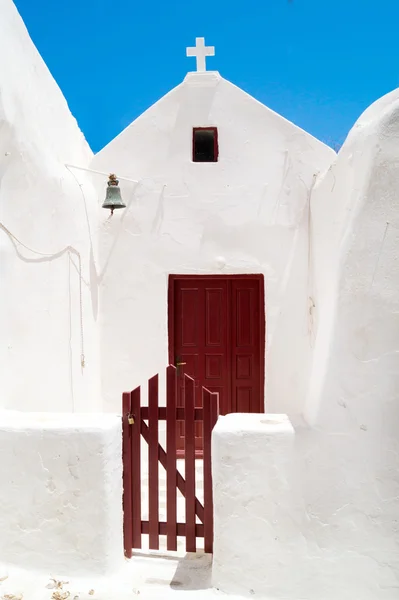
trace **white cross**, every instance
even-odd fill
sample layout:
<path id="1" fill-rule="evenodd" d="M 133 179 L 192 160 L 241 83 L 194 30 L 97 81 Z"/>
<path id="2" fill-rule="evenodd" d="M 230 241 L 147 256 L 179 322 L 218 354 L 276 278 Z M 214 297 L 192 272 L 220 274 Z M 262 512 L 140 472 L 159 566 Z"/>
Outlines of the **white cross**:
<path id="1" fill-rule="evenodd" d="M 215 47 L 205 47 L 205 38 L 196 38 L 196 47 L 189 47 L 186 49 L 188 57 L 196 57 L 196 62 L 197 72 L 206 72 L 206 56 L 215 56 Z"/>

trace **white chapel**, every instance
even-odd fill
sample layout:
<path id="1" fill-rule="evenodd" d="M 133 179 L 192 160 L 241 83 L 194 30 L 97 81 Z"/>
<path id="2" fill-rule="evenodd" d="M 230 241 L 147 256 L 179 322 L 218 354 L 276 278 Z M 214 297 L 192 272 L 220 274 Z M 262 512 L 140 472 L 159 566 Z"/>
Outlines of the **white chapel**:
<path id="1" fill-rule="evenodd" d="M 227 394 L 225 412 L 257 412 L 264 409 L 264 397 L 269 410 L 302 411 L 311 361 L 306 319 L 308 300 L 306 293 L 308 250 L 309 197 L 316 175 L 327 170 L 335 155 L 332 150 L 269 109 L 213 71 L 198 70 L 187 74 L 182 83 L 144 113 L 94 157 L 90 165 L 93 170 L 119 173 L 139 183 L 119 181 L 128 208 L 110 218 L 102 212 L 99 228 L 99 261 L 105 265 L 100 289 L 102 318 L 100 350 L 103 359 L 113 355 L 115 365 L 101 375 L 105 408 L 116 410 L 113 399 L 117 390 L 161 370 L 167 361 L 174 362 L 179 355 L 193 376 L 223 396 Z M 214 331 L 215 339 L 206 341 L 207 318 L 218 320 L 219 332 Z M 218 289 L 206 300 L 205 291 L 210 285 Z M 233 325 L 238 319 L 242 337 L 240 341 Z M 103 194 L 104 182 L 97 178 L 99 197 Z M 177 309 L 183 322 L 173 318 Z M 194 332 L 190 320 L 198 322 Z M 205 63 L 198 60 L 198 69 Z"/>
<path id="2" fill-rule="evenodd" d="M 292 443 L 269 455 L 268 445 L 249 445 L 260 460 L 244 462 L 243 472 L 253 473 L 253 489 L 264 480 L 260 468 L 277 482 L 281 455 L 296 471 L 258 495 L 260 513 L 269 501 L 268 510 L 300 498 L 284 521 L 286 542 L 276 551 L 271 534 L 266 546 L 276 576 L 267 582 L 260 565 L 249 567 L 239 582 L 234 574 L 243 562 L 240 546 L 257 545 L 244 525 L 241 538 L 230 539 L 228 516 L 239 513 L 240 491 L 216 464 L 214 477 L 225 503 L 219 510 L 215 494 L 215 571 L 220 589 L 244 594 L 253 587 L 276 598 L 300 598 L 394 600 L 398 592 L 399 430 L 399 90 L 395 90 L 372 104 L 355 123 L 339 154 L 208 68 L 207 58 L 216 53 L 201 37 L 187 51 L 188 72 L 181 83 L 147 110 L 97 154 L 92 153 L 59 88 L 33 44 L 12 0 L 0 0 L 0 452 L 4 452 L 0 474 L 9 480 L 11 467 L 22 473 L 25 458 L 17 453 L 20 437 L 33 440 L 46 419 L 59 419 L 55 430 L 62 438 L 60 454 L 69 452 L 68 431 L 76 432 L 75 418 L 94 416 L 105 439 L 121 412 L 122 393 L 145 383 L 169 364 L 180 365 L 198 384 L 218 393 L 224 430 L 221 441 L 232 435 L 238 463 L 241 434 L 231 433 L 226 423 L 238 428 L 234 413 L 286 415 L 292 425 Z M 39 530 L 53 536 L 50 520 L 38 510 L 24 526 L 32 537 L 21 542 L 10 525 L 31 509 L 16 506 L 42 481 L 44 465 L 39 463 L 13 487 L 11 503 L 7 485 L 0 494 L 0 561 L 18 564 L 26 551 L 30 557 Z M 104 442 L 111 467 L 117 482 L 120 472 L 118 442 Z M 121 208 L 102 208 L 111 187 L 120 190 Z M 272 501 L 277 486 L 292 486 L 282 502 Z M 46 469 L 51 469 L 56 443 L 51 441 Z M 217 437 L 214 448 L 221 465 L 225 459 Z M 268 539 L 267 517 L 259 517 L 264 538 Z M 122 518 L 109 499 L 114 524 Z M 93 450 L 93 456 L 103 458 L 102 441 Z M 30 457 L 41 454 L 42 434 Z M 338 595 L 338 581 L 345 582 L 347 594 Z M 315 564 L 322 565 L 310 591 Z M 88 552 L 75 555 L 84 565 Z M 284 568 L 292 570 L 292 580 L 286 579 Z M 96 518 L 110 523 L 106 512 Z M 103 493 L 116 493 L 117 483 Z M 50 494 L 47 482 L 42 505 Z"/>

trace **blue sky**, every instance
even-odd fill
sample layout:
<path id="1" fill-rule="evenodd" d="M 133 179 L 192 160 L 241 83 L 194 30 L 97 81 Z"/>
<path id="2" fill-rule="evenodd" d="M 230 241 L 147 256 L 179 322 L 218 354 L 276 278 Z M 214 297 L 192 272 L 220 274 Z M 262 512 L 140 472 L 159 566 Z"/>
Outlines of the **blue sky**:
<path id="1" fill-rule="evenodd" d="M 205 37 L 206 44 L 216 46 L 216 57 L 208 59 L 208 69 L 215 70 L 268 106 L 330 145 L 341 144 L 360 113 L 376 99 L 399 85 L 399 0 L 216 0 L 69 0 L 65 2 L 50 0 L 16 0 L 16 4 L 38 49 L 61 88 L 93 151 L 97 152 L 140 114 L 182 80 L 187 71 L 194 70 L 195 59 L 185 57 L 185 47 L 194 45 L 195 37 Z"/>

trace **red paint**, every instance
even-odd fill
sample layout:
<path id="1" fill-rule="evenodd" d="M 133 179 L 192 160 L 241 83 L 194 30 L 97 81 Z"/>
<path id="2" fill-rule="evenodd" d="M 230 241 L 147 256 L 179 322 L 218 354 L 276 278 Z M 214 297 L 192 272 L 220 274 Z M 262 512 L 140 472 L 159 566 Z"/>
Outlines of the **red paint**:
<path id="1" fill-rule="evenodd" d="M 158 427 L 158 374 L 149 380 L 148 390 L 149 394 L 148 420 L 149 440 L 149 484 L 149 488 L 152 492 L 149 496 L 149 540 L 150 548 L 159 550 L 159 533 L 158 529 L 159 517 L 159 487 L 158 454 L 158 444 L 159 440 Z"/>
<path id="2" fill-rule="evenodd" d="M 123 437 L 124 527 L 124 541 L 126 557 L 132 557 L 131 547 L 142 548 L 142 534 L 149 534 L 149 549 L 159 549 L 159 535 L 167 535 L 167 550 L 177 550 L 177 536 L 186 536 L 186 548 L 188 552 L 196 552 L 196 538 L 205 537 L 205 552 L 212 552 L 213 522 L 211 461 L 211 431 L 216 422 L 218 413 L 218 396 L 208 392 L 207 400 L 202 409 L 195 408 L 195 398 L 197 391 L 192 379 L 186 375 L 186 407 L 177 408 L 177 401 L 176 367 L 169 366 L 166 373 L 167 393 L 167 406 L 159 406 L 158 375 L 149 380 L 149 407 L 141 407 L 141 397 L 140 388 L 136 388 L 132 393 L 123 395 Z M 195 495 L 195 425 L 203 420 L 206 433 L 204 472 L 204 506 Z M 141 455 L 140 451 L 141 437 L 147 442 L 149 450 L 149 477 L 148 481 L 149 511 L 149 521 L 143 521 L 141 517 Z M 187 438 L 185 479 L 177 469 L 176 460 L 176 435 L 178 419 L 184 419 Z M 159 522 L 159 471 L 158 460 L 166 471 L 167 481 L 167 522 Z M 186 514 L 185 523 L 178 523 L 176 511 L 177 499 L 177 488 L 185 498 Z M 159 420 L 166 420 L 167 442 L 166 452 L 158 442 Z M 128 416 L 133 415 L 133 423 L 129 425 Z M 129 499 L 129 489 L 131 493 L 131 503 Z M 201 523 L 196 523 L 197 516 Z"/>
<path id="3" fill-rule="evenodd" d="M 134 421 L 134 425 L 131 425 L 131 441 L 132 463 L 132 542 L 133 548 L 141 549 L 141 438 L 140 434 L 141 412 L 140 410 L 141 406 L 141 392 L 140 387 L 131 392 L 131 411 Z"/>
<path id="4" fill-rule="evenodd" d="M 204 387 L 219 394 L 219 402 L 221 415 L 233 412 L 264 412 L 264 359 L 265 337 L 264 292 L 263 275 L 213 275 L 170 275 L 168 308 L 169 322 L 169 361 L 173 364 L 183 362 L 178 381 L 179 392 L 178 401 L 179 407 L 184 405 L 183 381 L 185 372 L 195 379 L 196 390 Z M 196 425 L 196 444 L 197 456 L 202 448 L 202 433 L 199 425 Z M 177 442 L 178 452 L 184 450 L 184 430 L 180 426 Z M 201 401 L 197 396 L 198 407 Z"/>
<path id="5" fill-rule="evenodd" d="M 218 162 L 219 151 L 218 136 L 218 131 L 217 127 L 195 127 L 194 129 L 193 127 L 192 140 L 192 161 L 194 162 L 198 162 L 194 160 L 195 158 L 195 132 L 198 131 L 204 130 L 209 131 L 213 131 L 214 133 L 214 161 L 209 161 L 212 162 Z"/>
<path id="6" fill-rule="evenodd" d="M 201 277 L 180 279 L 169 276 L 174 281 L 169 283 L 174 291 L 174 310 L 170 312 L 169 331 L 173 328 L 176 351 L 172 359 L 175 365 L 179 362 L 186 363 L 179 368 L 178 385 L 179 390 L 178 399 L 178 406 L 184 406 L 184 372 L 193 377 L 197 389 L 204 387 L 219 394 L 220 407 L 225 406 L 230 393 L 229 360 L 229 333 L 227 324 L 229 291 L 229 282 L 225 279 L 213 279 Z M 178 456 L 183 458 L 185 445 L 184 425 L 179 423 L 177 441 Z M 203 444 L 201 423 L 197 423 L 196 428 L 195 446 L 197 457 L 202 456 Z M 196 398 L 198 408 L 202 403 L 202 399 L 199 393 Z"/>
<path id="7" fill-rule="evenodd" d="M 176 454 L 175 450 L 176 442 L 176 393 L 177 387 L 176 374 L 176 370 L 174 366 L 167 367 L 167 392 L 166 413 L 165 418 L 167 422 L 166 444 L 167 450 L 166 464 L 167 492 L 167 550 L 172 551 L 177 551 L 177 517 L 176 476 Z"/>
<path id="8" fill-rule="evenodd" d="M 230 281 L 231 299 L 230 312 L 231 342 L 231 401 L 222 409 L 226 412 L 243 412 L 251 413 L 264 412 L 264 353 L 265 349 L 264 328 L 264 308 L 263 291 L 264 287 L 263 278 L 255 279 L 235 279 Z"/>
<path id="9" fill-rule="evenodd" d="M 195 470 L 195 382 L 190 376 L 184 375 L 185 385 L 184 405 L 185 419 L 185 471 L 186 493 L 185 497 L 186 519 L 186 552 L 196 552 L 195 521 L 195 479 L 196 475 Z"/>
<path id="10" fill-rule="evenodd" d="M 206 553 L 212 553 L 213 545 L 213 502 L 212 479 L 211 452 L 211 435 L 218 418 L 218 396 L 203 388 L 202 392 L 204 412 L 203 425 L 203 471 L 204 479 L 203 483 L 204 489 L 204 549 Z"/>
<path id="11" fill-rule="evenodd" d="M 123 394 L 122 422 L 123 444 L 123 496 L 124 530 L 124 550 L 126 558 L 131 558 L 132 554 L 132 473 L 131 438 L 131 429 L 128 420 L 131 408 L 131 395 L 129 391 Z"/>

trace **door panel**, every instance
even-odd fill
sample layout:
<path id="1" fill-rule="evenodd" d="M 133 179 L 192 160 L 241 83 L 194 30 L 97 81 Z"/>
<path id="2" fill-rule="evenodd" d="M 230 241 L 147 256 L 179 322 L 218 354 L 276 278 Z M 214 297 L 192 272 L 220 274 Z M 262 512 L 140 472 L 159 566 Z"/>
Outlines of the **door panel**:
<path id="1" fill-rule="evenodd" d="M 229 376 L 230 366 L 228 327 L 229 309 L 229 288 L 227 280 L 220 280 L 204 279 L 204 319 L 203 360 L 203 376 L 200 382 L 200 386 L 204 386 L 212 392 L 219 392 L 220 414 L 225 414 L 228 404 L 228 399 L 230 392 L 230 380 Z"/>
<path id="2" fill-rule="evenodd" d="M 261 374 L 263 370 L 264 352 L 262 346 L 261 333 L 260 290 L 261 281 L 257 279 L 231 280 L 232 330 L 232 367 L 231 371 L 233 395 L 231 405 L 231 412 L 263 412 L 263 386 L 261 380 Z"/>
<path id="3" fill-rule="evenodd" d="M 227 342 L 227 322 L 228 282 L 204 279 L 200 278 L 196 280 L 175 280 L 174 284 L 175 340 L 175 364 L 179 362 L 184 363 L 179 369 L 179 405 L 184 405 L 184 372 L 195 380 L 196 394 L 196 407 L 202 407 L 202 387 L 206 387 L 212 391 L 219 391 L 221 406 L 226 405 L 226 399 L 229 392 L 228 376 L 229 370 L 229 360 Z M 196 423 L 196 450 L 202 450 L 202 423 Z M 178 429 L 178 449 L 184 449 L 184 424 L 180 423 Z"/>

